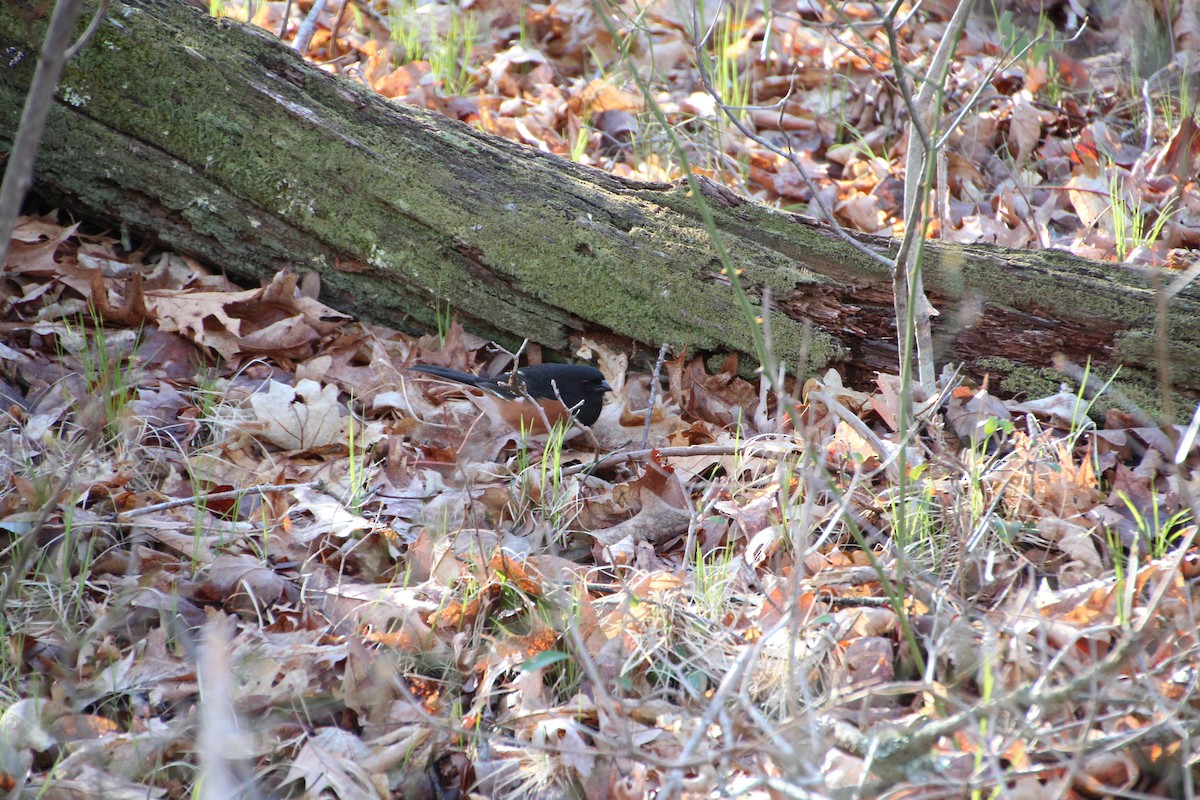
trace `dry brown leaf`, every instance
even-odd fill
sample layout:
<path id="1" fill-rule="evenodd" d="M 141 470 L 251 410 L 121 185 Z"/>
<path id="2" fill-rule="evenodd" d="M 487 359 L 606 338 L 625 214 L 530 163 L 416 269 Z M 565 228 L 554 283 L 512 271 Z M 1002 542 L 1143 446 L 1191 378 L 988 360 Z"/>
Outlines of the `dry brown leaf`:
<path id="1" fill-rule="evenodd" d="M 1081 173 L 1071 177 L 1067 184 L 1069 198 L 1084 227 L 1089 228 L 1099 226 L 1110 235 L 1113 231 L 1115 223 L 1113 214 L 1120 214 L 1122 223 L 1127 231 L 1130 220 L 1122 208 L 1114 208 L 1109 197 L 1109 182 L 1106 177 L 1098 175 L 1093 176 Z"/>
<path id="2" fill-rule="evenodd" d="M 25 698 L 11 704 L 0 717 L 0 775 L 6 776 L 14 785 L 18 782 L 24 782 L 33 763 L 33 752 L 44 752 L 54 745 L 54 739 L 44 727 L 43 713 L 48 709 L 46 701 L 40 698 Z"/>
<path id="3" fill-rule="evenodd" d="M 379 795 L 375 777 L 368 773 L 365 765 L 371 761 L 372 751 L 357 735 L 339 728 L 325 727 L 306 737 L 291 765 L 282 785 L 301 782 L 308 797 L 319 797 L 331 792 L 335 797 L 344 798 L 372 797 Z"/>
<path id="4" fill-rule="evenodd" d="M 314 381 L 301 379 L 294 388 L 276 381 L 270 381 L 265 392 L 257 392 L 248 399 L 255 419 L 238 424 L 241 430 L 264 440 L 285 451 L 296 451 L 335 446 L 348 448 L 352 445 L 358 447 L 379 441 L 383 436 L 381 423 L 356 424 L 351 420 L 348 411 L 338 398 L 338 388 L 333 385 L 322 386 Z M 355 433 L 355 442 L 351 442 L 351 430 Z"/>
<path id="5" fill-rule="evenodd" d="M 1017 93 L 1012 106 L 1010 116 L 1009 139 L 1014 148 L 1013 159 L 1016 166 L 1020 167 L 1026 163 L 1040 140 L 1042 125 L 1042 115 L 1029 92 Z"/>
<path id="6" fill-rule="evenodd" d="M 610 80 L 594 79 L 586 84 L 582 90 L 572 95 L 568 103 L 572 110 L 579 114 L 612 112 L 627 112 L 640 113 L 644 107 L 644 101 L 640 93 L 629 92 L 614 85 Z"/>
<path id="7" fill-rule="evenodd" d="M 851 686 L 860 687 L 891 682 L 894 678 L 895 653 L 892 639 L 876 636 L 861 636 L 850 641 L 846 648 L 844 656 L 848 681 Z"/>
<path id="8" fill-rule="evenodd" d="M 18 274 L 27 273 L 48 276 L 56 275 L 61 268 L 56 256 L 61 245 L 77 233 L 79 225 L 59 226 L 45 219 L 21 216 L 14 230 L 11 243 L 6 258 L 5 270 Z"/>
<path id="9" fill-rule="evenodd" d="M 691 520 L 692 515 L 686 492 L 673 468 L 660 463 L 656 457 L 647 462 L 641 477 L 631 486 L 636 492 L 640 502 L 640 510 L 632 518 L 604 530 L 591 532 L 598 546 L 602 549 L 613 545 L 628 537 L 634 542 L 648 542 L 655 545 L 660 544 L 686 531 Z"/>
<path id="10" fill-rule="evenodd" d="M 204 600 L 222 604 L 231 609 L 252 612 L 277 603 L 287 595 L 295 596 L 294 588 L 289 581 L 256 557 L 243 554 L 220 554 L 205 569 L 203 581 L 198 585 L 198 591 Z"/>
<path id="11" fill-rule="evenodd" d="M 1059 573 L 1059 579 L 1064 585 L 1071 586 L 1095 579 L 1104 573 L 1104 564 L 1096 542 L 1093 528 L 1077 524 L 1058 517 L 1047 516 L 1038 520 L 1037 529 L 1040 536 L 1063 551 L 1071 560 Z"/>
<path id="12" fill-rule="evenodd" d="M 973 447 L 978 447 L 987 442 L 995 443 L 1004 437 L 1000 423 L 1011 422 L 1012 416 L 1005 404 L 993 396 L 985 388 L 974 392 L 955 390 L 947 401 L 946 416 L 947 422 L 961 440 Z"/>

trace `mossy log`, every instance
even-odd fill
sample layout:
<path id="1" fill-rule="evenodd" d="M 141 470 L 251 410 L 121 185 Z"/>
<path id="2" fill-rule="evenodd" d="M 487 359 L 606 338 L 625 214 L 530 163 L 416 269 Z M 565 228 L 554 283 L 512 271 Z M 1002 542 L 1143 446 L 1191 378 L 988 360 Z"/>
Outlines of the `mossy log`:
<path id="1" fill-rule="evenodd" d="M 574 334 L 613 334 L 654 348 L 662 341 L 716 354 L 733 351 L 754 357 L 750 320 L 737 310 L 695 198 L 684 185 L 633 183 L 381 98 L 352 81 L 324 74 L 264 32 L 234 22 L 218 21 L 177 0 L 116 0 L 92 39 L 65 70 L 40 153 L 36 178 L 40 192 L 86 216 L 105 219 L 250 280 L 287 268 L 321 273 L 324 301 L 353 314 L 408 329 L 430 329 L 447 304 L 470 329 L 508 341 L 525 338 L 563 352 Z M 1172 277 L 1051 253 L 931 242 L 925 250 L 925 285 L 941 315 L 936 334 L 940 361 L 962 362 L 973 374 L 992 373 L 1008 391 L 1039 392 L 1058 385 L 1050 361 L 1057 352 L 1105 377 L 1121 366 L 1120 386 L 1133 398 L 1155 406 L 1156 286 Z M 793 364 L 806 351 L 810 370 L 837 364 L 859 381 L 896 368 L 895 325 L 889 272 L 814 219 L 768 209 L 706 182 L 702 194 L 752 300 L 770 293 L 773 354 Z M 11 2 L 0 4 L 0 151 L 10 148 L 45 24 Z M 1200 287 L 1193 285 L 1170 300 L 1166 328 L 1175 388 L 1183 401 L 1200 397 Z M 861 235 L 860 242 L 886 253 L 894 241 Z"/>

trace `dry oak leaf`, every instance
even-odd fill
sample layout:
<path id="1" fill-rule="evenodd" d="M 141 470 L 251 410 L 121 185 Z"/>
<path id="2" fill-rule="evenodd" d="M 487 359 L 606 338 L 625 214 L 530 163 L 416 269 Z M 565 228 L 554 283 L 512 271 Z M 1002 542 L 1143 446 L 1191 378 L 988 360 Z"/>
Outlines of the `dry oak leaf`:
<path id="1" fill-rule="evenodd" d="M 1043 119 L 1042 114 L 1034 103 L 1032 96 L 1028 91 L 1022 91 L 1015 97 L 1010 119 L 1009 136 L 1010 148 L 1013 152 L 1015 164 L 1019 166 L 1025 164 L 1040 139 Z"/>
<path id="2" fill-rule="evenodd" d="M 691 510 L 686 491 L 674 469 L 661 463 L 657 456 L 653 456 L 641 477 L 630 486 L 637 491 L 641 508 L 635 516 L 606 530 L 592 532 L 599 547 L 611 547 L 627 537 L 634 542 L 642 541 L 659 544 L 687 530 L 691 519 Z"/>
<path id="3" fill-rule="evenodd" d="M 368 774 L 365 765 L 372 761 L 373 752 L 369 746 L 352 733 L 328 726 L 319 730 L 309 737 L 294 760 L 283 785 L 303 780 L 306 797 L 322 797 L 329 793 L 338 798 L 383 797 L 373 775 Z"/>
<path id="4" fill-rule="evenodd" d="M 88 763 L 82 763 L 82 759 L 76 759 L 77 763 L 68 764 L 64 762 L 55 768 L 53 776 L 32 782 L 28 788 L 29 796 L 69 798 L 73 800 L 154 800 L 168 796 L 167 789 L 149 786 L 143 782 L 137 782 L 118 773 L 118 769 L 107 763 L 103 769 Z M 155 758 L 161 758 L 167 747 L 161 747 L 145 756 L 148 762 Z M 84 758 L 103 758 L 105 754 L 90 748 L 84 751 Z M 117 741 L 124 747 L 133 736 L 127 735 Z M 148 751 L 145 747 L 146 734 L 141 734 L 143 750 Z"/>
<path id="5" fill-rule="evenodd" d="M 224 292 L 183 292 L 172 290 L 146 291 L 145 298 L 146 304 L 152 315 L 157 319 L 160 329 L 167 332 L 177 332 L 199 345 L 212 348 L 225 359 L 233 359 L 238 353 L 242 321 L 231 316 L 227 310 L 228 305 L 240 301 L 249 301 L 258 295 L 258 289 L 234 293 Z"/>
<path id="6" fill-rule="evenodd" d="M 1063 586 L 1072 586 L 1100 577 L 1104 570 L 1103 559 L 1097 546 L 1093 528 L 1080 525 L 1069 520 L 1054 516 L 1046 516 L 1037 520 L 1036 524 L 1038 533 L 1043 539 L 1052 543 L 1071 560 L 1059 571 L 1059 579 Z"/>
<path id="7" fill-rule="evenodd" d="M 356 435 L 355 447 L 359 447 L 376 442 L 383 437 L 382 424 L 376 423 L 354 425 L 348 413 L 343 417 L 344 406 L 338 399 L 339 389 L 333 385 L 322 386 L 313 380 L 300 380 L 295 387 L 271 380 L 267 392 L 258 392 L 248 399 L 257 420 L 241 424 L 242 431 L 258 436 L 285 451 L 299 451 L 335 445 L 349 446 L 352 428 Z"/>
<path id="8" fill-rule="evenodd" d="M 609 80 L 593 79 L 581 90 L 567 100 L 568 108 L 577 113 L 597 113 L 613 111 L 630 112 L 641 112 L 644 107 L 644 100 L 640 94 L 625 91 L 615 86 Z"/>
<path id="9" fill-rule="evenodd" d="M 10 246 L 5 263 L 5 271 L 11 273 L 30 273 L 48 275 L 57 275 L 61 268 L 55 256 L 59 247 L 76 233 L 79 224 L 63 227 L 40 219 L 22 216 L 13 232 Z"/>
<path id="10" fill-rule="evenodd" d="M 223 554 L 217 556 L 205 571 L 205 577 L 198 589 L 199 596 L 204 599 L 221 603 L 229 603 L 234 597 L 233 605 L 238 607 L 247 606 L 247 610 L 271 605 L 279 601 L 292 587 L 289 581 L 280 575 L 258 558 L 245 554 Z"/>
<path id="11" fill-rule="evenodd" d="M 1090 403 L 1076 392 L 1072 392 L 1066 385 L 1060 385 L 1060 389 L 1056 394 L 1020 403 L 1009 403 L 1008 407 L 1014 412 L 1031 414 L 1060 429 L 1073 430 L 1084 427 L 1090 428 L 1094 426 L 1087 413 Z"/>
<path id="12" fill-rule="evenodd" d="M 288 535 L 291 544 L 306 545 L 323 536 L 348 538 L 362 531 L 368 531 L 387 536 L 385 528 L 349 511 L 343 501 L 311 486 L 299 486 L 292 491 L 295 502 L 287 513 L 294 524 Z M 299 521 L 306 513 L 312 520 L 306 524 Z"/>
<path id="13" fill-rule="evenodd" d="M 891 682 L 895 676 L 893 663 L 895 659 L 893 644 L 890 638 L 875 636 L 863 636 L 852 640 L 847 644 L 844 657 L 848 682 L 853 686 L 862 686 Z"/>
<path id="14" fill-rule="evenodd" d="M 205 291 L 151 290 L 145 291 L 145 305 L 164 331 L 177 331 L 199 345 L 210 347 L 229 361 L 242 352 L 265 352 L 297 358 L 309 354 L 313 343 L 334 329 L 349 317 L 297 292 L 298 276 L 285 271 L 280 273 L 264 288 L 237 292 Z"/>
<path id="15" fill-rule="evenodd" d="M 42 716 L 48 702 L 44 699 L 30 698 L 13 703 L 0 717 L 0 776 L 4 776 L 6 784 L 10 779 L 15 783 L 24 781 L 33 763 L 33 751 L 44 752 L 54 745 L 54 740 L 44 728 Z"/>
<path id="16" fill-rule="evenodd" d="M 997 440 L 1001 422 L 1012 421 L 1012 415 L 1002 401 L 991 395 L 985 387 L 975 392 L 960 389 L 951 393 L 947 403 L 946 420 L 960 440 L 976 447 L 989 440 Z"/>

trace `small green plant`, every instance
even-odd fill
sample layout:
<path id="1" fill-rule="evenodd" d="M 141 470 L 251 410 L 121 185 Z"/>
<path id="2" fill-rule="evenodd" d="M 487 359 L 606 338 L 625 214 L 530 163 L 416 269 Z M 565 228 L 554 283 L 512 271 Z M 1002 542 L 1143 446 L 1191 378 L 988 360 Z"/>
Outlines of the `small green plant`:
<path id="1" fill-rule="evenodd" d="M 716 21 L 710 38 L 711 58 L 709 62 L 711 81 L 716 94 L 736 120 L 743 121 L 747 119 L 752 101 L 750 81 L 740 62 L 749 49 L 748 34 L 749 20 L 752 7 L 751 3 L 734 3 L 726 6 L 726 10 Z M 742 148 L 733 159 L 725 157 L 726 151 L 722 143 L 728 120 L 724 113 L 718 111 L 715 122 L 716 152 L 722 157 L 716 168 L 727 170 L 745 183 L 749 174 L 749 153 Z"/>
<path id="2" fill-rule="evenodd" d="M 75 514 L 77 509 L 76 505 L 64 505 L 63 541 L 59 578 L 69 601 L 65 609 L 67 618 L 73 620 L 77 630 L 79 622 L 90 618 L 94 610 L 90 605 L 89 594 L 89 585 L 92 580 L 92 569 L 97 556 L 113 543 L 109 539 L 84 535 L 75 526 Z"/>
<path id="3" fill-rule="evenodd" d="M 73 323 L 69 320 L 63 320 L 67 341 L 59 343 L 60 351 L 69 351 L 78 361 L 88 390 L 86 398 L 98 398 L 102 410 L 105 437 L 112 442 L 118 440 L 120 433 L 120 419 L 136 393 L 136 379 L 131 357 L 119 355 L 107 335 L 102 318 L 94 309 L 88 322 L 80 318 Z M 136 352 L 141 335 L 138 330 L 129 346 L 129 353 Z M 86 413 L 85 399 L 77 404 L 77 412 Z"/>
<path id="4" fill-rule="evenodd" d="M 996 14 L 997 10 L 994 4 L 993 8 L 998 39 L 1004 52 L 1010 55 L 1013 62 L 1023 63 L 1027 69 L 1039 68 L 1045 72 L 1046 80 L 1042 88 L 1051 103 L 1057 103 L 1061 97 L 1062 87 L 1057 67 L 1052 63 L 1052 53 L 1054 49 L 1053 24 L 1046 12 L 1039 13 L 1037 25 L 1032 35 L 1017 24 L 1011 10 L 1007 9 Z"/>
<path id="5" fill-rule="evenodd" d="M 357 421 L 354 409 L 356 403 L 352 392 L 349 402 L 350 413 L 347 420 L 348 442 L 348 470 L 347 479 L 349 496 L 345 499 L 346 505 L 350 512 L 356 515 L 361 515 L 369 495 L 367 481 L 369 474 L 366 468 L 367 462 L 367 455 L 358 441 L 355 425 Z"/>
<path id="6" fill-rule="evenodd" d="M 566 438 L 566 434 L 570 431 L 571 424 L 559 424 L 552 427 L 540 463 L 542 483 L 543 487 L 550 485 L 556 495 L 562 484 L 562 453 Z"/>
<path id="7" fill-rule="evenodd" d="M 728 542 L 724 545 L 716 548 L 707 555 L 698 551 L 693 575 L 697 602 L 708 618 L 719 622 L 723 620 L 727 609 L 727 602 L 733 581 L 736 576 L 738 561 L 733 542 Z"/>
<path id="8" fill-rule="evenodd" d="M 1015 433 L 1016 428 L 1012 420 L 990 417 L 983 421 L 980 435 L 972 438 L 970 448 L 967 455 L 967 468 L 963 477 L 966 491 L 966 513 L 968 518 L 962 528 L 969 530 L 980 530 L 991 527 L 986 524 L 991 513 L 984 489 L 984 476 L 989 462 L 988 449 L 998 436 L 1002 439 L 1007 439 Z M 954 504 L 954 508 L 959 508 L 964 498 L 959 496 Z"/>
<path id="9" fill-rule="evenodd" d="M 1109 186 L 1110 211 L 1112 223 L 1114 241 L 1119 261 L 1125 261 L 1133 250 L 1140 247 L 1150 247 L 1158 240 L 1164 227 L 1177 210 L 1174 206 L 1174 198 L 1170 198 L 1154 217 L 1153 223 L 1149 223 L 1150 216 L 1139 197 L 1127 199 L 1121 183 L 1120 172 L 1113 163 L 1109 162 L 1110 181 Z"/>
<path id="10" fill-rule="evenodd" d="M 1109 548 L 1112 558 L 1114 578 L 1114 592 L 1117 621 L 1120 626 L 1127 627 L 1131 622 L 1133 598 L 1130 591 L 1137 582 L 1129 580 L 1131 576 L 1135 577 L 1139 568 L 1139 540 L 1133 541 L 1127 554 L 1123 548 L 1119 537 L 1116 532 L 1110 529 L 1107 534 Z"/>
<path id="11" fill-rule="evenodd" d="M 1176 91 L 1173 95 L 1166 92 L 1159 93 L 1156 98 L 1156 103 L 1158 110 L 1158 117 L 1161 121 L 1164 135 L 1169 136 L 1183 120 L 1195 117 L 1197 110 L 1192 94 L 1192 84 L 1190 80 L 1185 79 L 1174 83 Z M 1135 97 L 1143 91 L 1140 86 L 1130 95 Z"/>
<path id="12" fill-rule="evenodd" d="M 996 678 L 994 667 L 995 656 L 994 649 L 994 636 L 985 636 L 984 644 L 978 680 L 980 691 L 980 701 L 984 704 L 990 703 L 995 694 Z M 971 800 L 993 800 L 1001 796 L 1001 787 L 997 786 L 985 795 L 983 789 L 972 789 Z M 988 742 L 989 719 L 982 715 L 977 722 L 978 740 L 981 744 Z M 974 774 L 980 774 L 984 771 L 985 749 L 982 745 L 975 749 Z"/>
<path id="13" fill-rule="evenodd" d="M 936 554 L 939 538 L 939 505 L 936 501 L 932 484 L 923 478 L 928 465 L 919 465 L 910 469 L 906 486 L 907 491 L 902 493 L 897 488 L 895 496 L 886 503 L 896 546 L 902 551 L 916 557 L 919 563 L 936 564 L 939 560 Z"/>
<path id="14" fill-rule="evenodd" d="M 188 394 L 197 412 L 197 419 L 200 424 L 199 430 L 189 443 L 193 448 L 202 448 L 215 442 L 219 435 L 224 408 L 224 392 L 216 370 L 196 364 L 196 382 Z"/>
<path id="15" fill-rule="evenodd" d="M 470 63 L 478 33 L 478 25 L 474 15 L 454 13 L 450 17 L 449 28 L 443 36 L 436 36 L 428 52 L 428 58 L 432 74 L 441 82 L 444 95 L 464 95 L 472 88 L 474 81 Z"/>
<path id="16" fill-rule="evenodd" d="M 388 18 L 391 40 L 400 50 L 395 56 L 400 64 L 409 63 L 423 59 L 425 55 L 417 3 L 415 0 L 399 0 L 388 5 Z"/>
<path id="17" fill-rule="evenodd" d="M 522 4 L 518 14 L 518 43 L 522 48 L 526 48 L 530 46 L 530 41 L 526 8 Z"/>
<path id="18" fill-rule="evenodd" d="M 1195 75 L 1186 75 L 1178 82 L 1176 98 L 1179 108 L 1180 119 L 1195 119 L 1197 111 L 1194 95 L 1197 88 Z"/>
<path id="19" fill-rule="evenodd" d="M 234 542 L 222 539 L 218 534 L 221 528 L 212 526 L 214 516 L 229 520 L 241 520 L 243 515 L 243 497 L 238 495 L 229 506 L 219 506 L 219 510 L 210 505 L 210 495 L 227 489 L 214 480 L 214 460 L 223 458 L 221 447 L 226 431 L 245 415 L 236 403 L 227 401 L 226 392 L 230 381 L 220 378 L 217 370 L 197 363 L 195 384 L 188 393 L 196 413 L 196 420 L 200 424 L 196 433 L 189 441 L 176 443 L 187 465 L 186 474 L 192 498 L 192 567 L 200 567 L 201 555 L 209 546 L 221 547 Z M 250 367 L 249 362 L 240 369 Z M 264 533 L 264 543 L 269 540 Z M 268 507 L 264 503 L 264 514 Z"/>
<path id="20" fill-rule="evenodd" d="M 41 509 L 52 500 L 56 490 L 54 469 L 47 469 L 46 461 L 42 460 L 36 461 L 24 452 L 21 456 L 21 467 L 17 472 L 25 479 L 29 495 L 26 501 L 29 508 L 34 509 Z"/>
<path id="21" fill-rule="evenodd" d="M 435 298 L 435 317 L 439 347 L 445 347 L 449 333 L 453 324 L 453 318 L 452 307 L 448 300 L 444 302 L 439 298 Z"/>
<path id="22" fill-rule="evenodd" d="M 218 385 L 218 372 L 213 369 L 206 369 L 202 365 L 196 364 L 197 378 L 190 395 L 202 419 L 210 419 L 214 417 L 216 409 L 222 398 L 222 393 Z"/>
<path id="23" fill-rule="evenodd" d="M 1147 232 L 1144 228 L 1150 215 L 1143 213 L 1140 202 L 1136 207 L 1133 219 L 1132 237 L 1136 247 L 1149 247 L 1159 240 L 1165 225 L 1176 213 L 1175 198 L 1171 198 L 1155 216 L 1154 221 Z"/>
<path id="24" fill-rule="evenodd" d="M 537 514 L 547 525 L 554 543 L 561 546 L 566 544 L 569 520 L 569 493 L 565 488 L 562 473 L 562 454 L 570 424 L 552 426 L 539 461 L 534 465 L 527 441 L 527 432 L 522 430 L 521 441 L 515 456 L 519 490 L 517 516 L 529 513 Z"/>
<path id="25" fill-rule="evenodd" d="M 878 153 L 873 149 L 864 135 L 852 124 L 847 121 L 839 125 L 839 137 L 845 144 L 852 145 L 853 151 L 861 155 L 864 160 L 872 161 L 879 157 Z"/>
<path id="26" fill-rule="evenodd" d="M 417 0 L 401 0 L 390 5 L 388 17 L 392 41 L 399 51 L 396 56 L 400 64 L 423 60 L 429 63 L 431 73 L 441 84 L 444 95 L 460 95 L 470 90 L 474 82 L 471 66 L 471 60 L 478 35 L 478 23 L 474 15 L 460 11 L 457 6 L 451 6 L 448 26 L 444 33 L 434 29 L 434 17 L 423 12 Z"/>
<path id="27" fill-rule="evenodd" d="M 200 480 L 194 472 L 189 472 L 189 483 L 193 500 L 192 540 L 191 567 L 194 572 L 202 566 L 202 561 L 201 557 L 205 550 L 208 527 L 208 492 L 206 482 Z"/>
<path id="28" fill-rule="evenodd" d="M 849 105 L 847 99 L 854 86 L 851 70 L 846 68 L 839 72 L 832 73 L 829 80 L 825 81 L 817 90 L 820 100 L 817 109 L 834 121 L 834 144 L 844 144 L 861 136 L 846 112 Z"/>
<path id="29" fill-rule="evenodd" d="M 1115 494 L 1129 512 L 1138 530 L 1138 540 L 1146 542 L 1152 558 L 1161 558 L 1168 553 L 1173 543 L 1180 539 L 1186 526 L 1191 520 L 1191 513 L 1189 509 L 1181 509 L 1163 520 L 1159 504 L 1152 499 L 1149 518 L 1141 512 L 1132 499 L 1119 489 Z"/>
<path id="30" fill-rule="evenodd" d="M 1120 373 L 1119 365 L 1106 382 L 1087 400 L 1087 387 L 1093 383 L 1090 379 L 1091 363 L 1090 357 L 1085 365 L 1082 377 L 1079 383 L 1079 387 L 1075 395 L 1070 424 L 1066 439 L 1069 448 L 1074 449 L 1083 435 L 1096 427 L 1092 419 L 1093 409 L 1096 403 Z M 1093 447 L 1093 456 L 1096 455 Z"/>
<path id="31" fill-rule="evenodd" d="M 577 134 L 571 143 L 570 156 L 571 160 L 577 163 L 581 162 L 586 154 L 591 138 L 592 131 L 589 125 L 590 114 L 580 120 L 580 126 Z"/>
<path id="32" fill-rule="evenodd" d="M 565 701 L 576 696 L 583 677 L 578 659 L 561 649 L 550 649 L 535 654 L 518 666 L 518 671 L 525 672 L 543 670 L 543 683 L 553 690 L 555 697 Z"/>
<path id="33" fill-rule="evenodd" d="M 711 74 L 714 87 L 721 100 L 739 119 L 744 119 L 750 100 L 750 86 L 742 72 L 739 61 L 746 49 L 746 32 L 751 4 L 732 4 L 728 13 L 723 14 L 716 24 L 711 39 L 712 55 Z"/>

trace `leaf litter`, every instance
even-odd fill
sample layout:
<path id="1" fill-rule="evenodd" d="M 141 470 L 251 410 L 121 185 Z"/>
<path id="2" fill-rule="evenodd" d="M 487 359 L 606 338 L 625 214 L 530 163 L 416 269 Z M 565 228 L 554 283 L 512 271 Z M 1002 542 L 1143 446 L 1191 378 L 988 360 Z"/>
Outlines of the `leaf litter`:
<path id="1" fill-rule="evenodd" d="M 498 135 L 623 176 L 661 182 L 682 178 L 681 158 L 670 150 L 675 135 L 695 170 L 757 200 L 819 217 L 822 204 L 845 226 L 872 233 L 902 235 L 908 107 L 893 76 L 896 67 L 922 77 L 956 4 L 943 1 L 896 6 L 895 65 L 881 8 L 865 3 L 682 3 L 671 0 L 598 4 L 583 0 L 543 3 L 485 0 L 454 4 L 353 0 L 344 4 L 222 2 L 218 14 L 252 21 L 289 41 L 309 15 L 316 31 L 306 55 L 321 68 L 360 81 L 388 98 L 433 110 Z M 986 4 L 972 15 L 952 60 L 942 118 L 945 194 L 929 235 L 963 243 L 989 243 L 1018 248 L 1061 248 L 1091 258 L 1180 268 L 1200 245 L 1200 188 L 1194 179 L 1199 151 L 1187 65 L 1199 56 L 1191 5 L 1154 12 L 1131 0 L 1087 16 L 1076 2 Z M 714 94 L 705 90 L 697 61 L 697 42 Z M 664 117 L 658 119 L 638 83 L 643 80 Z"/>
<path id="2" fill-rule="evenodd" d="M 309 298 L 294 275 L 283 273 L 259 289 L 239 289 L 175 254 L 126 253 L 116 241 L 48 216 L 21 218 L 5 287 L 0 527 L 6 537 L 3 778 L 26 791 L 101 797 L 189 795 L 198 768 L 206 780 L 253 781 L 268 796 L 441 797 L 456 791 L 503 797 L 709 796 L 722 788 L 735 796 L 934 796 L 972 786 L 1014 797 L 1093 796 L 1115 790 L 1175 797 L 1197 719 L 1195 498 L 1200 452 L 1180 428 L 1157 429 L 1122 411 L 1100 412 L 1071 391 L 1010 401 L 946 377 L 936 396 L 918 398 L 918 435 L 899 440 L 897 377 L 880 374 L 873 391 L 847 389 L 836 372 L 811 378 L 782 399 L 738 376 L 735 359 L 710 372 L 701 359 L 668 358 L 643 449 L 650 379 L 601 342 L 577 341 L 615 389 L 593 430 L 532 439 L 483 414 L 464 391 L 447 393 L 403 370 L 413 363 L 504 367 L 510 356 L 452 324 L 440 340 L 358 323 Z"/>
<path id="3" fill-rule="evenodd" d="M 846 796 L 1180 797 L 1196 757 L 1196 449 L 1185 433 L 1114 409 L 1102 413 L 1070 388 L 1044 398 L 1003 399 L 948 378 L 917 406 L 918 435 L 898 439 L 898 377 L 880 374 L 873 392 L 846 389 L 835 372 L 810 379 L 783 400 L 741 379 L 733 361 L 710 373 L 701 359 L 671 358 L 642 452 L 650 379 L 600 342 L 575 342 L 616 389 L 596 426 L 559 444 L 530 440 L 484 416 L 463 393 L 437 394 L 402 370 L 412 363 L 501 368 L 509 356 L 452 324 L 440 340 L 358 323 L 317 302 L 289 272 L 248 291 L 173 253 L 146 256 L 52 215 L 22 218 L 4 272 L 0 527 L 7 537 L 0 782 L 32 796 L 186 797 L 200 768 L 207 786 L 256 786 L 265 796 L 446 797 Z M 623 176 L 667 182 L 681 173 L 632 75 L 646 78 L 697 169 L 758 200 L 813 214 L 819 198 L 844 226 L 900 234 L 906 108 L 893 87 L 874 5 L 803 3 L 765 18 L 759 5 L 719 20 L 715 4 L 698 19 L 715 55 L 749 87 L 742 125 L 795 153 L 790 162 L 734 129 L 697 81 L 691 15 L 672 2 L 617 10 L 616 40 L 591 3 L 331 4 L 321 16 L 307 56 L 388 96 Z M 947 85 L 948 112 L 968 104 L 946 146 L 947 204 L 932 234 L 964 243 L 1065 249 L 1094 258 L 1184 267 L 1199 242 L 1195 125 L 1167 70 L 1132 95 L 1113 36 L 1123 18 L 1090 19 L 1080 48 L 1063 43 L 1080 27 L 1078 3 L 1055 3 L 979 15 L 966 30 Z M 901 58 L 920 72 L 952 6 L 925 2 L 899 31 Z M 254 3 L 255 22 L 290 39 L 307 4 Z M 1194 52 L 1194 28 L 1181 10 L 1173 27 L 1180 51 Z M 460 40 L 455 74 L 439 47 Z"/>

